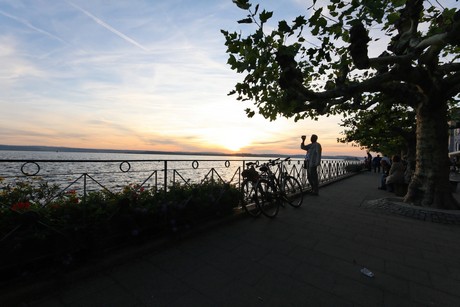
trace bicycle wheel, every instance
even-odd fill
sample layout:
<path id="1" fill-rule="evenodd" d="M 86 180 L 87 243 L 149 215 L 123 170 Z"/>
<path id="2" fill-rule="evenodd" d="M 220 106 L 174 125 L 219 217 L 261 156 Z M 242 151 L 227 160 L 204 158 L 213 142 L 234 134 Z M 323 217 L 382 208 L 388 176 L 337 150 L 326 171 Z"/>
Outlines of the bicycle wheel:
<path id="1" fill-rule="evenodd" d="M 272 218 L 276 216 L 279 212 L 280 200 L 277 194 L 277 190 L 273 183 L 268 180 L 264 179 L 260 179 L 257 184 L 256 190 L 257 194 L 256 195 L 259 207 L 262 213 L 267 217 Z"/>
<path id="2" fill-rule="evenodd" d="M 302 188 L 300 182 L 294 177 L 290 176 L 286 176 L 283 181 L 283 192 L 284 200 L 292 206 L 295 207 L 299 207 L 301 206 L 303 201 L 303 197 Z"/>
<path id="3" fill-rule="evenodd" d="M 256 187 L 257 183 L 247 179 L 244 179 L 241 185 L 241 205 L 248 214 L 254 217 L 258 217 L 261 213 L 261 211 L 257 203 L 256 191 Z"/>

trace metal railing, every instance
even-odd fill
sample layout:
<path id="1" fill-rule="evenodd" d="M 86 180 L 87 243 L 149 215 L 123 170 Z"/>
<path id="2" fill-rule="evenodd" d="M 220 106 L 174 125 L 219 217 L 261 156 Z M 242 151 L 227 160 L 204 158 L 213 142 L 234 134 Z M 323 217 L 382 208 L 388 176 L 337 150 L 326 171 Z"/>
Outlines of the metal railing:
<path id="1" fill-rule="evenodd" d="M 239 186 L 242 181 L 241 173 L 246 167 L 247 161 L 256 162 L 260 164 L 268 160 L 177 160 L 10 160 L 0 160 L 0 188 L 17 181 L 38 178 L 50 183 L 57 184 L 62 187 L 59 194 L 71 189 L 80 192 L 85 196 L 88 191 L 104 189 L 113 192 L 123 188 L 128 185 L 132 185 L 138 188 L 152 188 L 158 191 L 166 191 L 178 185 L 186 185 L 199 184 L 209 180 Z M 331 182 L 348 175 L 347 165 L 360 164 L 360 161 L 334 160 L 323 160 L 319 172 L 320 184 Z M 290 174 L 297 178 L 304 187 L 308 187 L 308 178 L 301 159 L 292 159 L 280 165 Z"/>

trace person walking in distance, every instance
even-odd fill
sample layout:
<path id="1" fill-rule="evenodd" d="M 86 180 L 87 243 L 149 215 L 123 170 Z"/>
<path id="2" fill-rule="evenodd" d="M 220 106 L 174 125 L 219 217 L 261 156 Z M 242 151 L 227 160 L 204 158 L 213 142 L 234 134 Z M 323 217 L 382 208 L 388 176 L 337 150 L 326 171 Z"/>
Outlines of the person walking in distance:
<path id="1" fill-rule="evenodd" d="M 311 186 L 312 192 L 311 190 L 312 195 L 318 195 L 319 189 L 318 167 L 320 166 L 321 162 L 322 146 L 317 142 L 318 136 L 314 134 L 311 137 L 311 143 L 305 146 L 306 135 L 301 136 L 302 142 L 300 148 L 307 151 L 306 158 L 306 165 L 308 180 Z"/>
<path id="2" fill-rule="evenodd" d="M 373 158 L 369 151 L 367 153 L 367 161 L 366 159 L 367 163 L 366 163 L 367 165 L 366 166 L 369 172 L 371 171 L 372 167 Z"/>
<path id="3" fill-rule="evenodd" d="M 373 158 L 372 163 L 372 167 L 374 171 L 374 173 L 380 173 L 381 171 L 381 159 L 382 159 L 378 153 L 377 156 Z"/>

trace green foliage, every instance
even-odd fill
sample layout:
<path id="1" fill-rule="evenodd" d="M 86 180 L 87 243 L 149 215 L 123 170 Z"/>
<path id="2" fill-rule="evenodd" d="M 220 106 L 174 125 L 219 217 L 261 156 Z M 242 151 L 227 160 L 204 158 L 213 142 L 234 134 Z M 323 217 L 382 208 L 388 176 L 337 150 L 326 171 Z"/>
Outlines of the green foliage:
<path id="1" fill-rule="evenodd" d="M 29 201 L 38 205 L 44 200 L 50 197 L 58 192 L 59 188 L 56 184 L 51 185 L 47 182 L 42 181 L 40 178 L 36 178 L 23 181 L 19 181 L 14 184 L 7 184 L 3 186 L 2 191 L 0 191 L 0 205 L 5 203 L 9 203 L 11 204 Z M 1 182 L 4 180 L 0 180 L 0 184 Z"/>
<path id="2" fill-rule="evenodd" d="M 393 104 L 390 100 L 385 103 L 384 97 L 377 96 L 381 103 L 371 110 L 361 110 L 355 113 L 353 117 L 347 117 L 342 120 L 341 126 L 347 128 L 342 133 L 345 137 L 337 139 L 341 143 L 354 143 L 359 145 L 360 147 L 369 149 L 370 151 L 384 153 L 391 157 L 394 154 L 408 153 L 415 157 L 416 129 L 415 111 L 402 105 Z"/>
<path id="3" fill-rule="evenodd" d="M 398 56 L 404 54 L 410 60 L 416 61 L 422 52 L 431 57 L 427 49 L 417 50 L 406 45 L 420 43 L 425 37 L 428 43 L 429 35 L 453 31 L 455 8 L 440 9 L 434 6 L 429 6 L 417 15 L 418 5 L 415 1 L 396 0 L 376 1 L 331 1 L 327 7 L 329 15 L 325 15 L 319 2 L 314 1 L 309 19 L 299 15 L 291 21 L 285 20 L 278 21 L 278 26 L 272 25 L 272 31 L 264 31 L 264 24 L 270 22 L 274 12 L 256 13 L 260 6 L 253 12 L 251 2 L 234 0 L 235 4 L 240 8 L 248 12 L 245 20 L 257 26 L 252 34 L 232 33 L 222 30 L 225 39 L 231 68 L 237 72 L 245 75 L 244 80 L 236 85 L 229 95 L 236 95 L 237 100 L 254 102 L 254 108 L 247 108 L 246 113 L 251 118 L 256 112 L 273 121 L 279 116 L 292 117 L 296 120 L 308 118 L 316 119 L 321 115 L 347 113 L 373 109 L 379 102 L 374 98 L 382 93 L 401 104 L 414 105 L 416 93 L 407 93 L 401 97 L 401 90 L 394 90 L 395 82 L 404 80 L 408 83 L 418 84 L 417 75 L 410 75 L 404 70 L 398 70 L 401 60 Z M 391 39 L 389 47 L 394 53 L 387 53 L 387 62 L 367 59 L 367 41 L 376 41 L 386 36 Z M 446 53 L 439 53 L 438 63 L 460 56 L 458 46 L 444 42 L 442 47 Z M 411 32 L 408 40 L 410 26 L 419 22 L 426 22 L 430 29 L 423 34 L 421 30 Z M 350 40 L 350 33 L 360 23 L 367 29 L 353 41 Z M 285 49 L 295 50 L 288 63 L 278 56 Z M 363 35 L 367 36 L 370 28 L 382 30 L 378 37 L 366 39 Z M 364 70 L 357 69 L 355 65 L 359 61 L 365 65 Z M 285 80 L 287 76 L 298 75 L 302 77 Z M 355 57 L 351 57 L 351 50 L 355 50 Z M 414 77 L 414 80 L 407 80 L 407 76 Z M 392 75 L 386 74 L 392 68 Z"/>
<path id="4" fill-rule="evenodd" d="M 251 3 L 250 5 L 249 0 L 233 0 L 233 4 L 234 2 L 240 9 L 247 10 L 251 7 Z"/>
<path id="5" fill-rule="evenodd" d="M 41 181 L 25 180 L 10 184 L 0 185 L 0 238 L 3 252 L 0 258 L 0 262 L 18 265 L 22 262 L 34 261 L 34 257 L 43 257 L 51 252 L 55 256 L 59 254 L 94 252 L 103 248 L 128 242 L 142 238 L 154 237 L 187 229 L 211 219 L 231 214 L 239 199 L 239 190 L 231 185 L 213 181 L 206 182 L 200 185 L 177 185 L 171 190 L 166 192 L 134 185 L 127 185 L 122 191 L 114 193 L 107 190 L 93 191 L 86 194 L 73 190 L 59 191 L 58 187 Z"/>

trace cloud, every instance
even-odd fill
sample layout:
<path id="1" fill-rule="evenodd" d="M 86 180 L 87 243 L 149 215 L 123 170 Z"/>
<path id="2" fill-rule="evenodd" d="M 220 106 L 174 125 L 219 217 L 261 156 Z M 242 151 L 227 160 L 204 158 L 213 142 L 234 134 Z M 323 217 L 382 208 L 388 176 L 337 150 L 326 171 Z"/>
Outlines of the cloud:
<path id="1" fill-rule="evenodd" d="M 149 49 L 145 47 L 133 39 L 122 33 L 111 26 L 99 18 L 95 16 L 94 15 L 73 3 L 73 2 L 68 1 L 66 2 L 89 17 L 98 24 L 109 31 L 126 41 L 139 48 L 145 51 L 149 51 Z"/>
<path id="2" fill-rule="evenodd" d="M 67 43 L 59 37 L 50 33 L 47 31 L 37 27 L 32 24 L 28 21 L 8 13 L 2 10 L 0 10 L 0 14 L 13 20 L 35 31 L 48 37 L 63 43 Z"/>
<path id="3" fill-rule="evenodd" d="M 0 67 L 0 88 L 4 89 L 13 85 L 22 78 L 38 77 L 42 77 L 46 74 L 34 63 L 29 60 L 19 56 L 20 52 L 18 45 L 18 43 L 14 37 L 3 35 L 0 38 L 0 61 L 3 63 Z"/>

